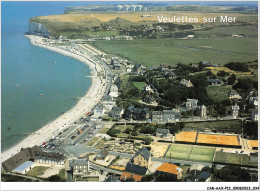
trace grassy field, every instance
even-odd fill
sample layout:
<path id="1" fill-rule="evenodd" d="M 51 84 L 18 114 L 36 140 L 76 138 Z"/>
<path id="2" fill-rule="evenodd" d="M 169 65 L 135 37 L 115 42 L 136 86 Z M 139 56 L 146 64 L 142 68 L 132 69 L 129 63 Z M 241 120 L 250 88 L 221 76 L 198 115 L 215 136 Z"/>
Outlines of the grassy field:
<path id="1" fill-rule="evenodd" d="M 215 101 L 219 101 L 220 102 L 226 99 L 228 99 L 228 96 L 227 95 L 230 90 L 232 90 L 232 86 L 230 85 L 227 85 L 223 86 L 209 86 L 205 89 L 207 89 L 207 94 L 208 92 L 209 97 Z"/>
<path id="2" fill-rule="evenodd" d="M 248 165 L 257 166 L 257 163 L 250 162 L 249 156 L 245 154 L 228 153 L 222 152 L 216 152 L 215 158 L 214 159 L 214 163 L 231 164 L 244 165 Z"/>
<path id="3" fill-rule="evenodd" d="M 143 88 L 146 83 L 144 82 L 133 82 L 133 85 L 139 89 L 140 91 L 144 89 Z"/>
<path id="4" fill-rule="evenodd" d="M 178 160 L 194 161 L 203 162 L 212 162 L 215 150 L 215 148 L 208 148 L 191 146 L 181 145 L 171 145 L 168 151 L 165 156 L 167 157 L 165 158 L 170 158 Z"/>
<path id="5" fill-rule="evenodd" d="M 147 66 L 158 65 L 162 63 L 166 63 L 170 65 L 176 64 L 180 62 L 184 64 L 188 64 L 203 61 L 210 61 L 214 64 L 222 65 L 232 61 L 239 62 L 248 61 L 252 61 L 257 59 L 257 38 L 224 38 L 209 38 L 207 39 L 156 39 L 134 40 L 133 41 L 123 40 L 99 41 L 93 42 L 93 45 L 101 49 L 110 53 L 116 54 Z"/>
<path id="6" fill-rule="evenodd" d="M 221 121 L 207 122 L 189 123 L 185 123 L 185 129 L 184 127 L 183 131 L 195 130 L 194 129 L 201 131 L 208 129 L 215 129 L 221 132 L 222 131 L 228 132 L 229 131 L 234 131 L 240 133 L 242 129 L 241 125 L 239 120 L 232 120 L 228 121 Z"/>
<path id="7" fill-rule="evenodd" d="M 94 137 L 85 145 L 87 146 L 91 146 L 95 144 L 95 142 L 100 138 L 98 137 Z"/>
<path id="8" fill-rule="evenodd" d="M 35 167 L 27 173 L 27 175 L 32 176 L 37 176 L 45 174 L 43 173 L 50 167 L 39 166 L 37 166 Z"/>
<path id="9" fill-rule="evenodd" d="M 62 169 L 60 170 L 58 175 L 63 179 L 65 179 L 65 169 Z"/>
<path id="10" fill-rule="evenodd" d="M 104 128 L 100 130 L 99 133 L 104 134 L 111 128 Z"/>
<path id="11" fill-rule="evenodd" d="M 105 143 L 104 139 L 100 139 L 100 140 L 94 147 L 94 148 L 99 149 L 104 148 L 102 147 L 106 144 Z"/>

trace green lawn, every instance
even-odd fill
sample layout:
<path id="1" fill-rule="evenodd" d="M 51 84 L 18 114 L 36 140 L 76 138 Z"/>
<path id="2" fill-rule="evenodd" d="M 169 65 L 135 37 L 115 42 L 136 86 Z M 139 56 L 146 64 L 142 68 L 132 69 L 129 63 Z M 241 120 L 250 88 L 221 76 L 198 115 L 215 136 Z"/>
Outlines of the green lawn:
<path id="1" fill-rule="evenodd" d="M 198 147 L 187 145 L 171 145 L 168 151 L 165 156 L 166 158 L 170 158 L 178 160 L 194 161 L 203 162 L 212 162 L 215 150 L 215 148 L 210 148 Z"/>
<path id="2" fill-rule="evenodd" d="M 90 146 L 94 145 L 94 143 L 100 138 L 98 137 L 93 137 L 86 145 L 86 146 Z"/>
<path id="3" fill-rule="evenodd" d="M 27 173 L 27 175 L 32 176 L 39 176 L 44 174 L 44 173 L 49 167 L 42 166 L 39 166 L 35 167 Z"/>
<path id="4" fill-rule="evenodd" d="M 140 91 L 144 89 L 143 88 L 146 83 L 144 82 L 133 82 L 133 85 L 139 89 Z"/>
<path id="5" fill-rule="evenodd" d="M 208 92 L 209 97 L 215 101 L 221 101 L 229 98 L 228 97 L 227 95 L 228 93 L 232 88 L 232 86 L 230 85 L 226 85 L 224 86 L 209 86 L 205 89 L 207 89 L 207 94 Z"/>
<path id="6" fill-rule="evenodd" d="M 60 170 L 58 175 L 63 179 L 65 179 L 65 169 L 62 169 Z"/>
<path id="7" fill-rule="evenodd" d="M 188 64 L 201 61 L 210 61 L 215 64 L 222 65 L 232 61 L 239 62 L 256 60 L 258 55 L 257 50 L 257 38 L 205 38 L 203 39 L 152 39 L 134 40 L 130 41 L 126 40 L 97 41 L 93 42 L 93 45 L 109 53 L 115 54 L 129 59 L 136 62 L 143 64 L 147 66 L 158 65 L 162 63 L 167 63 L 171 66 L 180 62 L 184 64 Z"/>
<path id="8" fill-rule="evenodd" d="M 218 163 L 231 164 L 244 165 L 248 165 L 257 166 L 257 163 L 255 163 L 251 162 L 249 156 L 245 154 L 228 153 L 222 152 L 216 152 L 215 158 L 214 159 L 214 163 Z"/>

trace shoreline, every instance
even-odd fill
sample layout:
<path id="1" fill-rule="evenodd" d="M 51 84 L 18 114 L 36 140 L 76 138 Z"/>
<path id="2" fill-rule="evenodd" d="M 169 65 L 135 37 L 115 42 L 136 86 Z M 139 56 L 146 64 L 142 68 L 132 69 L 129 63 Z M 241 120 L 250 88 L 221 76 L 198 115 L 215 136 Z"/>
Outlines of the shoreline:
<path id="1" fill-rule="evenodd" d="M 1 154 L 1 161 L 3 162 L 20 151 L 21 148 L 31 147 L 35 145 L 40 145 L 44 142 L 57 135 L 58 133 L 67 128 L 75 121 L 90 111 L 102 98 L 106 89 L 106 80 L 102 79 L 97 75 L 105 71 L 98 63 L 97 63 L 84 56 L 78 52 L 74 52 L 68 51 L 52 46 L 45 45 L 42 41 L 44 38 L 39 36 L 31 35 L 25 35 L 30 41 L 32 45 L 44 48 L 73 58 L 78 60 L 89 67 L 92 75 L 91 78 L 91 84 L 85 95 L 79 99 L 79 101 L 69 110 L 59 116 L 53 120 L 48 122 L 39 129 L 33 132 L 28 136 L 24 138 L 16 144 L 5 150 Z"/>

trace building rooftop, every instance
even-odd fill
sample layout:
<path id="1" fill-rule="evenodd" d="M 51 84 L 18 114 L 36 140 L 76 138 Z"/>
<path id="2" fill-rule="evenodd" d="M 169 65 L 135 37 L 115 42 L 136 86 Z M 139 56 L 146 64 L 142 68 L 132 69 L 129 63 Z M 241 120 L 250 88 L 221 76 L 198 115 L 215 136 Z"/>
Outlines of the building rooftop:
<path id="1" fill-rule="evenodd" d="M 13 171 L 22 173 L 25 169 L 26 171 L 26 169 L 34 164 L 35 163 L 31 161 L 27 161 L 25 162 L 13 170 Z"/>
<path id="2" fill-rule="evenodd" d="M 155 170 L 158 170 L 159 171 L 173 174 L 178 175 L 182 169 L 176 165 L 171 163 L 165 163 L 163 164 Z"/>
<path id="3" fill-rule="evenodd" d="M 254 148 L 258 148 L 258 140 L 248 140 L 247 142 L 248 146 L 250 149 Z"/>
<path id="4" fill-rule="evenodd" d="M 147 147 L 144 147 L 140 149 L 135 153 L 134 157 L 141 155 L 147 160 L 149 160 L 149 159 L 151 156 L 150 152 L 145 148 Z"/>
<path id="5" fill-rule="evenodd" d="M 148 169 L 148 168 L 133 164 L 134 163 L 128 162 L 126 166 L 126 170 L 134 173 L 139 174 L 145 175 L 147 173 Z"/>
<path id="6" fill-rule="evenodd" d="M 120 178 L 120 180 L 125 180 L 131 178 L 132 178 L 136 181 L 141 181 L 142 177 L 143 176 L 136 175 L 129 173 L 123 172 Z"/>

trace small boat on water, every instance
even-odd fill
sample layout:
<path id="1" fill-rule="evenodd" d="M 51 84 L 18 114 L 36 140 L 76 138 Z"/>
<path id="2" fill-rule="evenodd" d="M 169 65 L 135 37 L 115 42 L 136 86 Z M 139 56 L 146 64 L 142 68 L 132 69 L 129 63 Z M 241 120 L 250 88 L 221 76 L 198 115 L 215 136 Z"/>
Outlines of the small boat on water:
<path id="1" fill-rule="evenodd" d="M 43 94 L 38 94 L 41 96 L 43 96 Z"/>
<path id="2" fill-rule="evenodd" d="M 53 63 L 56 64 L 56 61 Z"/>
<path id="3" fill-rule="evenodd" d="M 18 82 L 16 86 L 17 86 L 18 89 L 19 85 Z"/>
<path id="4" fill-rule="evenodd" d="M 11 115 L 8 115 L 9 118 Z"/>

